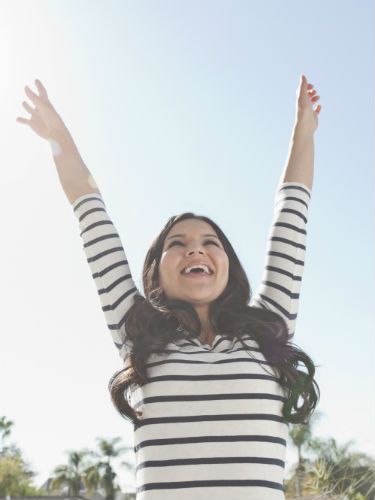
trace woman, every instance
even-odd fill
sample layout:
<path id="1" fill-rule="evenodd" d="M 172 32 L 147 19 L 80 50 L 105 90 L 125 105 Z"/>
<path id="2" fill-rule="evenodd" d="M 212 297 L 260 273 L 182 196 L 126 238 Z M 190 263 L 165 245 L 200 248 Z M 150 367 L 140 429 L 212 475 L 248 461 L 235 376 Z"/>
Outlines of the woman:
<path id="1" fill-rule="evenodd" d="M 307 423 L 319 399 L 319 389 L 314 379 L 315 366 L 309 356 L 290 342 L 294 334 L 305 254 L 307 213 L 311 195 L 313 172 L 313 139 L 321 106 L 311 107 L 320 97 L 302 74 L 297 94 L 296 122 L 293 132 L 289 159 L 276 194 L 274 220 L 271 229 L 262 284 L 253 297 L 247 277 L 233 248 L 223 232 L 211 219 L 190 212 L 171 217 L 148 251 L 143 268 L 143 297 L 136 288 L 120 238 L 107 212 L 103 198 L 91 174 L 85 165 L 66 126 L 52 105 L 41 82 L 36 80 L 39 95 L 26 88 L 26 92 L 36 108 L 23 103 L 32 119 L 16 118 L 21 123 L 28 124 L 37 134 L 50 142 L 60 181 L 79 223 L 83 245 L 110 332 L 125 366 L 111 377 L 109 388 L 114 405 L 121 414 L 133 422 L 136 463 L 137 500 L 204 499 L 212 495 L 219 500 L 279 500 L 284 498 L 283 486 L 286 446 L 289 422 Z M 308 372 L 298 369 L 299 363 L 305 363 Z"/>

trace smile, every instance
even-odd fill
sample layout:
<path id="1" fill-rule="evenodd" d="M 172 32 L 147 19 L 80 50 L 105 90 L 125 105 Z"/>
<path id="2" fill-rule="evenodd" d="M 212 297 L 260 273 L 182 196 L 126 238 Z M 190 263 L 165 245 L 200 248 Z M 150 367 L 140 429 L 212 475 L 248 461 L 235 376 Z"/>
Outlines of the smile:
<path id="1" fill-rule="evenodd" d="M 193 279 L 208 279 L 212 277 L 214 275 L 208 275 L 205 273 L 201 272 L 199 273 L 191 273 L 184 275 L 182 275 L 183 277 Z"/>

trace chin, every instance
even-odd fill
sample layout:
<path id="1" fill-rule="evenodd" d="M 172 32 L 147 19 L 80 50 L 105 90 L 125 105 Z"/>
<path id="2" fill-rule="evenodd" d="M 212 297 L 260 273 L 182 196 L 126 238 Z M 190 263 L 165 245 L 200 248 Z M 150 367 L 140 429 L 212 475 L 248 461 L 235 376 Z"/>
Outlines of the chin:
<path id="1" fill-rule="evenodd" d="M 202 293 L 196 292 L 198 293 L 193 293 L 185 296 L 182 300 L 193 301 L 197 301 L 197 303 L 207 302 L 211 302 L 216 299 L 219 295 L 219 293 L 217 294 L 208 294 Z"/>

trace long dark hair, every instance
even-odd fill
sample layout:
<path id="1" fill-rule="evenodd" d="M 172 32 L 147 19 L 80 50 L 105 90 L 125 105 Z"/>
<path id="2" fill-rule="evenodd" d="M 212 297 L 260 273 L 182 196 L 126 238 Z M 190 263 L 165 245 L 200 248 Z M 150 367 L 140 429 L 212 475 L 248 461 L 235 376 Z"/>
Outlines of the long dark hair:
<path id="1" fill-rule="evenodd" d="M 185 219 L 197 219 L 207 222 L 215 229 L 229 260 L 229 276 L 226 288 L 209 306 L 209 320 L 216 333 L 224 331 L 227 338 L 238 338 L 246 350 L 247 347 L 241 337 L 250 335 L 258 344 L 266 360 L 275 370 L 286 395 L 286 400 L 283 406 L 283 415 L 286 422 L 307 424 L 320 397 L 319 387 L 314 378 L 315 366 L 310 357 L 291 341 L 286 322 L 279 314 L 266 308 L 250 306 L 252 291 L 246 274 L 234 250 L 222 230 L 208 217 L 187 212 L 179 215 L 170 217 L 162 230 L 152 243 L 147 253 L 143 267 L 142 278 L 145 298 L 139 292 L 134 295 L 134 302 L 125 317 L 126 343 L 129 342 L 128 354 L 125 360 L 125 367 L 114 374 L 111 378 L 108 386 L 113 404 L 122 416 L 130 419 L 136 426 L 141 420 L 128 402 L 129 392 L 133 386 L 147 384 L 147 360 L 150 354 L 163 352 L 167 344 L 176 339 L 177 330 L 182 329 L 186 331 L 186 338 L 198 338 L 201 333 L 201 325 L 199 317 L 191 303 L 181 300 L 168 298 L 159 285 L 159 265 L 166 236 L 175 224 Z M 297 367 L 302 362 L 307 369 L 307 373 Z M 302 405 L 298 407 L 299 398 L 302 398 Z"/>

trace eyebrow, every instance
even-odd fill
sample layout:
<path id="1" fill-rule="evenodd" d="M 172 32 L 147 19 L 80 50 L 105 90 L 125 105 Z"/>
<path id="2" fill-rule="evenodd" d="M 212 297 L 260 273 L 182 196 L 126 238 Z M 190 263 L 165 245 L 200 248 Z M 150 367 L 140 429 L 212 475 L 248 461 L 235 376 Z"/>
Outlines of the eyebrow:
<path id="1" fill-rule="evenodd" d="M 175 234 L 175 235 L 168 237 L 167 240 L 175 237 L 184 237 L 187 235 L 183 234 Z M 212 234 L 203 234 L 200 236 L 207 237 L 213 237 L 219 239 L 216 235 Z"/>

